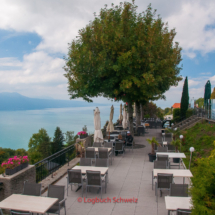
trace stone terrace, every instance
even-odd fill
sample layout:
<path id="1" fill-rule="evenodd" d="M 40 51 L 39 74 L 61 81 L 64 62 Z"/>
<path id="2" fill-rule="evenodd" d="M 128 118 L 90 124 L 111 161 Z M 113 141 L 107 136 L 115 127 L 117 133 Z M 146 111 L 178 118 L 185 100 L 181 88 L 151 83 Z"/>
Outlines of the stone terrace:
<path id="1" fill-rule="evenodd" d="M 109 168 L 109 181 L 107 185 L 107 191 L 105 195 L 103 188 L 103 199 L 108 197 L 111 199 L 111 203 L 84 203 L 85 191 L 85 186 L 84 189 L 84 193 L 82 203 L 79 203 L 77 199 L 81 196 L 81 188 L 78 192 L 74 192 L 77 187 L 73 186 L 72 192 L 69 186 L 69 192 L 66 202 L 66 210 L 67 215 L 73 214 L 86 215 L 102 214 L 103 215 L 116 215 L 120 214 L 127 215 L 167 215 L 167 211 L 165 208 L 164 196 L 168 194 L 168 192 L 163 192 L 163 196 L 158 198 L 158 203 L 156 203 L 156 199 L 155 192 L 152 188 L 152 177 L 153 163 L 149 162 L 148 154 L 151 150 L 151 146 L 147 143 L 146 138 L 150 138 L 153 136 L 160 136 L 161 130 L 159 129 L 149 129 L 147 134 L 145 136 L 135 137 L 135 142 L 138 144 L 142 144 L 146 146 L 146 148 L 134 149 L 133 153 L 127 149 L 124 158 L 121 154 L 114 157 L 113 164 Z M 113 197 L 122 198 L 138 198 L 138 203 L 113 203 Z M 100 198 L 100 193 L 97 193 L 97 189 L 93 189 L 87 194 L 87 198 Z M 66 185 L 66 175 L 55 184 L 57 185 Z M 183 179 L 181 178 L 174 179 L 175 183 L 183 183 Z M 60 214 L 64 214 L 63 208 Z M 189 183 L 188 178 L 185 183 Z M 45 192 L 43 195 L 47 195 Z"/>

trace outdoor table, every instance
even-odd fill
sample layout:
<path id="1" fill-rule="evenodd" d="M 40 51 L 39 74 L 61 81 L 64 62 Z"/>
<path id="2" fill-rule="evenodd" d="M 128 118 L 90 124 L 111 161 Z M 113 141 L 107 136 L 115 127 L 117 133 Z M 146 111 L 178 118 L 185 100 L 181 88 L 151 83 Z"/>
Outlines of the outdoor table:
<path id="1" fill-rule="evenodd" d="M 95 152 L 98 152 L 98 148 L 100 147 L 86 147 L 89 148 L 95 148 Z M 107 148 L 108 150 L 109 153 L 112 149 L 113 148 L 102 147 L 99 148 Z"/>
<path id="2" fill-rule="evenodd" d="M 101 173 L 101 175 L 105 175 L 108 171 L 108 167 L 102 167 L 88 166 L 76 166 L 71 169 L 77 169 L 81 170 L 82 174 L 86 174 L 86 172 L 87 170 L 92 171 L 100 171 Z"/>
<path id="3" fill-rule="evenodd" d="M 157 154 L 164 155 L 168 155 L 170 159 L 171 158 L 180 158 L 179 167 L 180 170 L 180 163 L 182 158 L 186 158 L 185 154 L 184 153 L 170 152 L 157 152 L 156 155 L 157 157 Z"/>
<path id="4" fill-rule="evenodd" d="M 58 198 L 54 198 L 38 196 L 34 196 L 18 194 L 12 194 L 12 195 L 0 202 L 0 208 L 3 209 L 10 210 L 23 211 L 30 212 L 34 213 L 45 214 L 48 209 L 52 207 L 58 200 Z"/>
<path id="5" fill-rule="evenodd" d="M 106 135 L 109 136 L 114 137 L 118 137 L 120 135 L 118 134 L 109 134 L 111 135 Z"/>
<path id="6" fill-rule="evenodd" d="M 181 197 L 169 196 L 165 196 L 165 202 L 166 208 L 168 211 L 168 215 L 170 215 L 170 211 L 175 211 L 179 208 L 180 209 L 190 209 L 192 208 L 191 197 Z"/>
<path id="7" fill-rule="evenodd" d="M 190 170 L 180 169 L 153 169 L 152 174 L 152 190 L 153 188 L 154 177 L 158 177 L 157 176 L 158 173 L 169 174 L 173 174 L 173 177 L 183 177 L 183 183 L 185 183 L 185 177 L 193 177 L 193 176 Z"/>

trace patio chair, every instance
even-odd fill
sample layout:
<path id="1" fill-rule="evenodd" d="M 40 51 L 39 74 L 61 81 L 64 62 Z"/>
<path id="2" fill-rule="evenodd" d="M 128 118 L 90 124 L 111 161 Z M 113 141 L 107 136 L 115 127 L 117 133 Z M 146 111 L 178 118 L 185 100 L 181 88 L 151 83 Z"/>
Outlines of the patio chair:
<path id="1" fill-rule="evenodd" d="M 191 210 L 181 209 L 177 209 L 177 215 L 186 215 L 191 214 Z"/>
<path id="2" fill-rule="evenodd" d="M 157 176 L 157 182 L 155 182 L 155 188 L 156 200 L 157 203 L 158 199 L 158 189 L 160 192 L 160 196 L 162 196 L 162 190 L 170 190 L 170 185 L 173 181 L 173 174 L 164 174 L 158 173 Z"/>
<path id="3" fill-rule="evenodd" d="M 177 196 L 184 197 L 188 197 L 188 184 L 171 184 L 170 187 L 170 196 Z"/>
<path id="4" fill-rule="evenodd" d="M 99 171 L 88 171 L 87 169 L 86 173 L 87 177 L 86 182 L 86 198 L 87 196 L 88 188 L 91 187 L 96 187 L 101 188 L 101 199 L 102 197 L 102 182 L 105 182 L 105 194 L 106 192 L 106 180 L 105 176 L 103 177 L 101 177 L 101 172 Z"/>
<path id="5" fill-rule="evenodd" d="M 109 152 L 109 156 L 112 156 L 112 159 L 114 159 L 113 153 L 114 149 L 113 142 L 104 142 L 104 146 L 105 148 L 109 148 L 113 149 Z"/>
<path id="6" fill-rule="evenodd" d="M 0 215 L 3 215 L 2 209 L 0 207 Z"/>
<path id="7" fill-rule="evenodd" d="M 108 148 L 98 148 L 98 153 L 99 151 L 98 156 L 98 158 L 103 159 L 108 159 L 108 164 L 109 162 L 109 155 L 110 157 L 108 150 Z M 112 158 L 111 160 L 111 165 L 112 163 Z"/>
<path id="8" fill-rule="evenodd" d="M 112 131 L 114 132 L 110 132 L 110 134 L 119 134 L 121 132 L 119 131 Z"/>
<path id="9" fill-rule="evenodd" d="M 90 158 L 80 158 L 80 166 L 91 166 L 92 164 L 92 159 Z"/>
<path id="10" fill-rule="evenodd" d="M 100 142 L 94 142 L 93 145 L 93 147 L 102 147 L 102 143 Z"/>
<path id="11" fill-rule="evenodd" d="M 67 180 L 67 197 L 68 195 L 68 187 L 70 184 L 71 188 L 72 191 L 72 185 L 75 184 L 79 184 L 77 185 L 82 187 L 82 198 L 83 196 L 83 179 L 82 175 L 81 170 L 76 169 L 72 170 L 74 169 L 69 169 L 67 170 L 68 176 L 67 178 L 66 176 Z"/>
<path id="12" fill-rule="evenodd" d="M 16 211 L 10 210 L 10 215 L 33 215 L 33 213 L 24 211 Z M 3 215 L 3 213 L 0 208 L 0 214 Z"/>
<path id="13" fill-rule="evenodd" d="M 96 159 L 96 157 L 95 148 L 86 148 L 85 157 L 86 158 Z"/>
<path id="14" fill-rule="evenodd" d="M 168 152 L 174 151 L 175 153 L 175 146 L 170 144 L 167 144 Z"/>
<path id="15" fill-rule="evenodd" d="M 157 154 L 157 161 L 166 161 L 167 163 L 167 168 L 171 167 L 170 166 L 169 160 L 169 156 L 167 155 L 165 155 Z"/>
<path id="16" fill-rule="evenodd" d="M 51 185 L 49 185 L 48 188 L 48 192 L 47 197 L 56 198 L 58 198 L 58 201 L 45 213 L 52 213 L 61 215 L 60 214 L 60 211 L 63 207 L 65 211 L 65 215 L 66 215 L 66 207 L 65 203 L 66 199 L 64 199 L 64 194 L 65 186 Z"/>
<path id="17" fill-rule="evenodd" d="M 157 152 L 168 152 L 168 148 L 166 147 L 157 147 Z"/>
<path id="18" fill-rule="evenodd" d="M 26 195 L 37 196 L 41 196 L 41 188 L 42 184 L 32 183 L 27 182 L 29 181 L 24 181 L 24 184 L 23 193 L 21 194 Z"/>
<path id="19" fill-rule="evenodd" d="M 108 167 L 108 161 L 110 160 L 103 158 L 98 158 L 100 159 L 96 159 L 95 166 L 98 167 Z"/>
<path id="20" fill-rule="evenodd" d="M 127 142 L 126 140 L 126 143 L 125 148 L 129 148 L 129 152 L 130 150 L 131 148 L 132 150 L 132 154 L 133 152 L 133 141 L 131 142 Z"/>
<path id="21" fill-rule="evenodd" d="M 167 161 L 161 161 L 155 160 L 154 163 L 154 169 L 167 169 L 168 168 L 168 164 Z"/>
<path id="22" fill-rule="evenodd" d="M 115 141 L 115 148 L 114 149 L 115 153 L 118 152 L 122 152 L 124 155 L 124 146 L 122 141 Z"/>
<path id="23" fill-rule="evenodd" d="M 121 133 L 123 141 L 124 140 L 125 141 L 126 140 L 127 132 L 126 131 L 122 131 Z"/>

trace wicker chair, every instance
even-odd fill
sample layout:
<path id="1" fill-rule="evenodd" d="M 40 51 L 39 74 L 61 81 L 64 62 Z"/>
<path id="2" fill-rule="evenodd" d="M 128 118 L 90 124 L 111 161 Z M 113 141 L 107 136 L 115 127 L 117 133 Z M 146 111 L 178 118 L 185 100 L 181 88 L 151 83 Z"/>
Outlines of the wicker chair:
<path id="1" fill-rule="evenodd" d="M 155 188 L 156 200 L 157 203 L 158 199 L 158 189 L 160 192 L 160 196 L 162 196 L 162 190 L 170 190 L 170 185 L 173 181 L 173 174 L 164 174 L 158 173 L 157 176 L 157 182 L 155 182 Z"/>
<path id="2" fill-rule="evenodd" d="M 96 159 L 95 166 L 98 167 L 108 167 L 108 161 L 110 160 L 103 158 L 98 158 L 100 159 Z"/>
<path id="3" fill-rule="evenodd" d="M 170 196 L 177 196 L 184 197 L 188 197 L 188 184 L 171 184 L 170 187 Z"/>
<path id="4" fill-rule="evenodd" d="M 92 166 L 92 159 L 90 158 L 80 158 L 80 166 Z"/>
<path id="5" fill-rule="evenodd" d="M 66 207 L 65 203 L 66 199 L 64 199 L 64 194 L 65 186 L 49 185 L 48 188 L 48 193 L 47 197 L 56 198 L 58 198 L 58 201 L 45 213 L 53 213 L 61 215 L 60 214 L 60 211 L 63 207 L 65 211 L 65 215 L 66 215 Z"/>
<path id="6" fill-rule="evenodd" d="M 99 151 L 98 156 L 98 158 L 101 159 L 108 159 L 108 164 L 109 162 L 109 155 L 110 157 L 108 150 L 108 148 L 98 148 L 98 153 Z M 111 165 L 112 163 L 112 158 L 111 160 Z"/>
<path id="7" fill-rule="evenodd" d="M 154 169 L 167 169 L 168 168 L 168 164 L 167 161 L 161 161 L 155 160 L 154 163 Z"/>
<path id="8" fill-rule="evenodd" d="M 87 196 L 88 188 L 91 187 L 96 187 L 101 188 L 101 199 L 102 197 L 102 182 L 105 182 L 105 194 L 106 192 L 106 179 L 105 177 L 101 177 L 101 172 L 99 171 L 88 171 L 87 169 L 86 173 L 87 177 L 86 184 L 86 198 Z"/>
<path id="9" fill-rule="evenodd" d="M 191 214 L 191 210 L 181 209 L 177 209 L 177 215 L 186 215 Z"/>
<path id="10" fill-rule="evenodd" d="M 168 148 L 166 147 L 157 147 L 157 152 L 168 152 Z"/>
<path id="11" fill-rule="evenodd" d="M 86 158 L 96 159 L 96 157 L 95 148 L 86 148 L 85 157 Z"/>
<path id="12" fill-rule="evenodd" d="M 124 146 L 122 141 L 115 141 L 115 150 L 114 148 L 116 154 L 116 152 L 124 152 Z M 125 153 L 123 153 L 123 154 L 124 154 Z"/>
<path id="13" fill-rule="evenodd" d="M 16 211 L 10 210 L 10 215 L 32 215 L 34 214 L 30 212 L 20 211 Z M 0 208 L 0 214 L 3 215 L 3 213 Z"/>
<path id="14" fill-rule="evenodd" d="M 41 188 L 42 184 L 32 183 L 30 183 L 26 181 L 24 183 L 23 193 L 21 194 L 26 195 L 37 196 L 41 196 Z"/>
<path id="15" fill-rule="evenodd" d="M 94 142 L 93 145 L 93 147 L 102 147 L 102 143 L 100 142 Z"/>
<path id="16" fill-rule="evenodd" d="M 74 184 L 78 184 L 78 186 L 81 185 L 82 189 L 82 198 L 83 196 L 83 179 L 82 175 L 81 170 L 75 169 L 76 170 L 70 169 L 67 170 L 68 175 L 67 180 L 67 197 L 68 195 L 68 187 L 70 184 L 71 188 L 72 191 L 72 185 Z"/>

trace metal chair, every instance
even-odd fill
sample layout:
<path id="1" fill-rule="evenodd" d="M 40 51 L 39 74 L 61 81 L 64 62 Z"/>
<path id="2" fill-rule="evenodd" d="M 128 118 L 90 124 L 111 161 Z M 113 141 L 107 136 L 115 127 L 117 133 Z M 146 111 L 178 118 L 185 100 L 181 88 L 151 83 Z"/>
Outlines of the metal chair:
<path id="1" fill-rule="evenodd" d="M 115 141 L 115 148 L 114 149 L 115 153 L 118 152 L 123 152 L 124 155 L 124 146 L 122 141 Z"/>
<path id="2" fill-rule="evenodd" d="M 65 215 L 66 215 L 66 207 L 65 203 L 66 199 L 64 199 L 64 194 L 65 186 L 49 185 L 48 188 L 48 192 L 47 197 L 56 198 L 58 198 L 58 201 L 45 213 L 52 213 L 61 215 L 60 214 L 60 211 L 63 207 L 65 211 Z"/>
<path id="3" fill-rule="evenodd" d="M 112 159 L 113 161 L 114 158 L 113 153 L 114 149 L 113 142 L 104 142 L 104 147 L 113 149 L 109 152 L 109 156 L 112 156 L 111 160 Z"/>
<path id="4" fill-rule="evenodd" d="M 169 169 L 170 166 L 169 161 L 169 157 L 170 156 L 166 155 L 157 154 L 157 161 L 166 161 L 167 162 L 167 166 Z"/>
<path id="5" fill-rule="evenodd" d="M 186 215 L 191 214 L 191 210 L 183 209 L 177 209 L 177 215 Z"/>
<path id="6" fill-rule="evenodd" d="M 74 184 L 78 184 L 78 186 L 81 185 L 82 189 L 82 198 L 83 196 L 83 179 L 82 175 L 81 170 L 76 169 L 72 170 L 74 169 L 68 169 L 67 171 L 68 175 L 67 180 L 67 197 L 68 195 L 68 187 L 70 184 L 71 188 L 72 191 L 72 185 Z"/>
<path id="7" fill-rule="evenodd" d="M 98 158 L 100 159 L 96 159 L 95 166 L 98 167 L 108 167 L 108 159 L 102 158 Z"/>
<path id="8" fill-rule="evenodd" d="M 33 215 L 33 213 L 24 211 L 16 211 L 10 210 L 10 215 Z M 2 212 L 0 214 L 3 215 L 3 213 L 0 208 L 0 212 Z"/>
<path id="9" fill-rule="evenodd" d="M 168 152 L 173 151 L 175 152 L 175 146 L 170 144 L 167 144 Z"/>
<path id="10" fill-rule="evenodd" d="M 168 168 L 168 164 L 167 161 L 161 161 L 155 160 L 154 163 L 154 169 L 167 169 Z"/>
<path id="11" fill-rule="evenodd" d="M 170 190 L 170 185 L 173 181 L 173 174 L 164 174 L 158 173 L 157 176 L 157 182 L 155 182 L 155 189 L 156 199 L 156 203 L 158 200 L 158 189 L 160 192 L 160 196 L 162 196 L 162 190 Z"/>
<path id="12" fill-rule="evenodd" d="M 171 184 L 170 187 L 170 196 L 177 196 L 184 197 L 188 197 L 188 184 Z"/>
<path id="13" fill-rule="evenodd" d="M 126 142 L 126 144 L 125 148 L 129 148 L 129 152 L 131 148 L 132 150 L 132 154 L 133 152 L 133 141 L 131 142 Z"/>
<path id="14" fill-rule="evenodd" d="M 168 148 L 166 147 L 157 147 L 157 152 L 168 152 Z"/>
<path id="15" fill-rule="evenodd" d="M 94 142 L 93 145 L 93 147 L 102 147 L 102 143 L 100 142 Z"/>
<path id="16" fill-rule="evenodd" d="M 109 162 L 109 155 L 108 148 L 98 148 L 98 158 L 104 159 L 108 159 L 108 164 Z M 111 165 L 112 163 L 112 158 L 111 160 Z"/>
<path id="17" fill-rule="evenodd" d="M 105 182 L 105 194 L 106 192 L 106 179 L 104 176 L 102 179 L 101 174 L 101 172 L 99 171 L 88 171 L 87 169 L 86 173 L 87 177 L 86 182 L 86 198 L 87 196 L 88 188 L 91 187 L 96 187 L 101 188 L 101 199 L 102 197 L 102 182 Z"/>
<path id="18" fill-rule="evenodd" d="M 121 133 L 123 141 L 124 140 L 125 141 L 126 140 L 127 132 L 126 131 L 122 131 Z"/>
<path id="19" fill-rule="evenodd" d="M 41 196 L 41 188 L 42 184 L 32 183 L 27 182 L 29 181 L 24 181 L 23 193 L 21 194 L 26 195 L 37 196 Z"/>
<path id="20" fill-rule="evenodd" d="M 96 159 L 96 157 L 95 148 L 86 148 L 85 157 L 86 158 Z"/>
<path id="21" fill-rule="evenodd" d="M 92 164 L 92 159 L 90 158 L 80 158 L 80 166 L 91 166 Z"/>

